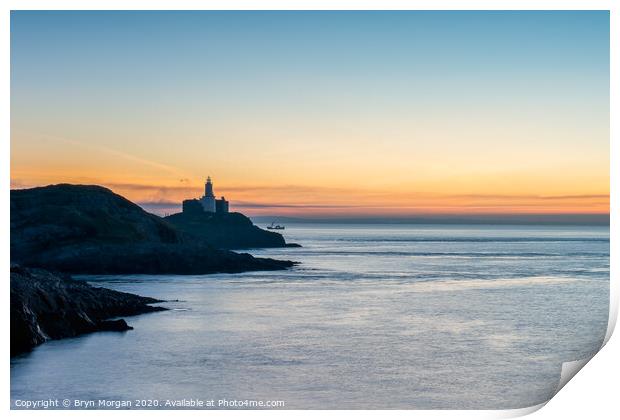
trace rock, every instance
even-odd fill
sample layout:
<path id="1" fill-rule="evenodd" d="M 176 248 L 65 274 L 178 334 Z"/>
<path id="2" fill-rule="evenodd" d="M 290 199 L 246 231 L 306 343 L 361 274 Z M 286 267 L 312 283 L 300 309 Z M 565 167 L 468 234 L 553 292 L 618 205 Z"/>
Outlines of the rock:
<path id="1" fill-rule="evenodd" d="M 42 268 L 70 273 L 91 274 L 200 274 L 220 272 L 238 272 L 256 270 L 272 270 L 290 268 L 295 263 L 265 258 L 255 258 L 248 254 L 241 254 L 215 248 L 208 242 L 187 234 L 161 218 L 146 212 L 135 204 L 105 188 L 99 186 L 62 184 L 44 187 L 11 191 L 11 261 L 25 266 Z M 228 236 L 234 236 L 234 232 L 230 231 Z"/>
<path id="2" fill-rule="evenodd" d="M 12 356 L 29 350 L 45 341 L 77 336 L 81 334 L 99 331 L 124 331 L 131 329 L 123 319 L 109 321 L 110 318 L 167 310 L 150 304 L 161 302 L 160 300 L 93 286 L 65 275 L 42 270 L 12 266 L 10 283 L 10 352 Z"/>
<path id="3" fill-rule="evenodd" d="M 291 261 L 284 261 L 267 258 L 255 258 L 249 254 L 220 250 L 204 244 L 175 244 L 164 246 L 156 244 L 125 245 L 85 244 L 66 246 L 35 254 L 19 261 L 25 265 L 76 274 L 192 274 L 225 273 L 235 273 L 247 271 L 272 270 L 284 269 L 293 265 Z"/>
<path id="4" fill-rule="evenodd" d="M 133 327 L 129 326 L 124 319 L 118 319 L 116 320 L 106 320 L 100 321 L 97 325 L 97 329 L 100 331 L 110 331 L 121 332 L 129 330 L 133 330 Z"/>
<path id="5" fill-rule="evenodd" d="M 281 234 L 264 230 L 254 225 L 250 219 L 241 213 L 228 213 L 224 214 L 201 212 L 186 212 L 170 215 L 163 219 L 184 233 L 203 241 L 214 247 L 222 249 L 234 249 L 280 247 L 286 246 L 285 240 Z"/>

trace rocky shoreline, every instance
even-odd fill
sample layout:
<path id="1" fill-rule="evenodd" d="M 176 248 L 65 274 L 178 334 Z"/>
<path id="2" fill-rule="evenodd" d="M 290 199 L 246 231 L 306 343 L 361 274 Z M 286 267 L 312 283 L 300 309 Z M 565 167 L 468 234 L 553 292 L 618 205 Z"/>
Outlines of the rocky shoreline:
<path id="1" fill-rule="evenodd" d="M 162 301 L 152 298 L 91 286 L 84 281 L 73 279 L 69 276 L 44 270 L 12 266 L 10 276 L 10 355 L 14 356 L 26 352 L 47 341 L 78 336 L 82 334 L 100 331 L 124 331 L 132 329 L 125 320 L 116 318 L 166 310 L 166 308 L 151 305 Z"/>

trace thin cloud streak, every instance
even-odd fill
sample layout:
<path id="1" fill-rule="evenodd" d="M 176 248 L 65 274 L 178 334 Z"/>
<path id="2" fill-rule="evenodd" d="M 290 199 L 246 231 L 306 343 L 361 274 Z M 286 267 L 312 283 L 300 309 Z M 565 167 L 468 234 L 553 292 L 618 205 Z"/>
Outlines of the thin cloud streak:
<path id="1" fill-rule="evenodd" d="M 545 201 L 560 200 L 587 200 L 598 199 L 609 200 L 609 194 L 593 194 L 559 195 L 555 196 L 545 195 L 534 195 L 466 194 L 445 194 L 422 192 L 397 192 L 354 189 L 319 187 L 286 185 L 270 187 L 265 186 L 257 187 L 236 187 L 216 186 L 219 193 L 227 193 L 264 192 L 297 192 L 312 192 L 320 199 L 321 195 L 328 196 L 336 192 L 342 197 L 377 197 L 394 198 L 411 200 L 428 198 L 437 199 L 470 199 L 491 200 L 495 199 L 502 200 L 541 200 Z M 106 183 L 110 188 L 114 188 L 139 192 L 154 192 L 164 195 L 188 194 L 187 198 L 194 197 L 202 192 L 202 187 L 194 186 L 173 186 L 151 185 L 124 183 Z M 311 206 L 322 207 L 369 207 L 378 206 L 373 204 L 363 205 L 346 205 L 307 201 L 297 203 L 265 202 L 240 201 L 235 202 L 240 206 L 247 207 L 255 206 L 260 207 L 272 206 L 279 207 Z M 290 196 L 289 201 L 295 201 Z M 382 203 L 379 207 L 387 206 Z"/>
<path id="2" fill-rule="evenodd" d="M 558 196 L 548 195 L 520 194 L 516 195 L 500 194 L 444 194 L 428 192 L 410 191 L 412 192 L 394 192 L 358 189 L 336 188 L 315 186 L 297 185 L 267 186 L 240 186 L 234 187 L 217 185 L 217 190 L 224 193 L 233 192 L 272 192 L 321 193 L 360 194 L 374 196 L 404 196 L 410 198 L 420 197 L 439 198 L 460 198 L 483 199 L 529 199 L 552 200 L 583 199 L 609 199 L 609 194 L 556 195 Z M 191 186 L 187 185 L 179 186 L 150 185 L 146 184 L 123 183 L 105 183 L 112 188 L 116 188 L 135 191 L 158 191 L 162 193 L 176 193 L 180 192 L 195 193 L 202 191 L 202 186 Z"/>
<path id="3" fill-rule="evenodd" d="M 275 186 L 257 186 L 217 187 L 217 193 L 226 193 L 231 203 L 231 208 L 256 215 L 271 213 L 280 213 L 284 215 L 338 215 L 342 214 L 359 215 L 387 215 L 398 216 L 428 213 L 446 214 L 471 213 L 507 213 L 511 212 L 526 213 L 574 213 L 609 214 L 609 194 L 542 195 L 526 194 L 515 195 L 503 194 L 443 194 L 435 193 L 375 191 L 370 190 L 288 185 Z M 132 183 L 99 183 L 126 197 L 151 211 L 179 211 L 183 200 L 197 197 L 202 194 L 202 187 L 189 185 L 187 179 L 175 179 L 182 185 L 163 185 Z M 26 188 L 32 186 L 18 179 L 12 179 L 11 188 Z M 265 196 L 265 201 L 254 201 L 250 199 L 255 195 Z"/>
<path id="4" fill-rule="evenodd" d="M 187 177 L 187 174 L 175 167 L 155 161 L 146 159 L 126 152 L 100 145 L 87 143 L 73 139 L 51 135 L 38 133 L 29 133 L 32 135 L 41 138 L 93 151 L 109 154 L 122 159 L 159 169 L 181 178 Z"/>
<path id="5" fill-rule="evenodd" d="M 202 187 L 184 186 L 186 185 L 176 186 L 166 186 L 150 185 L 126 183 L 104 183 L 108 188 L 138 192 L 147 192 L 151 193 L 155 192 L 163 195 L 170 194 L 178 194 L 183 193 L 188 194 L 188 199 L 198 194 L 202 191 Z"/>

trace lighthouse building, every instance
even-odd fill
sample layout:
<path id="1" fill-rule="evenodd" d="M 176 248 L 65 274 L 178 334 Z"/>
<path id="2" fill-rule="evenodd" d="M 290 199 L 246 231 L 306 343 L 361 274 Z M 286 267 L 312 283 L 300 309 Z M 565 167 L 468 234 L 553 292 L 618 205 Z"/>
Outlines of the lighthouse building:
<path id="1" fill-rule="evenodd" d="M 215 213 L 216 211 L 216 200 L 213 191 L 213 185 L 210 177 L 208 177 L 205 186 L 205 191 L 204 196 L 200 199 L 204 212 Z"/>
<path id="2" fill-rule="evenodd" d="M 205 184 L 204 196 L 197 199 L 183 200 L 183 213 L 190 213 L 203 212 L 210 213 L 229 213 L 229 204 L 223 196 L 221 199 L 216 199 L 213 190 L 213 184 L 211 179 L 209 176 Z"/>

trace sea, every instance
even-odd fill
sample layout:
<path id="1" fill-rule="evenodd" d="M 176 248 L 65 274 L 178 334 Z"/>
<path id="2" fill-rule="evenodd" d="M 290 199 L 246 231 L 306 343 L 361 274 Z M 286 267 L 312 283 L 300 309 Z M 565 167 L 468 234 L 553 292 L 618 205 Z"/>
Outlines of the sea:
<path id="1" fill-rule="evenodd" d="M 45 343 L 26 355 L 10 358 L 12 408 L 26 401 L 58 400 L 66 408 L 194 408 L 199 400 L 207 408 L 362 409 L 505 409 L 529 407 L 549 400 L 557 390 L 563 363 L 590 357 L 600 349 L 606 333 L 609 309 L 609 226 L 558 226 L 289 224 L 282 232 L 287 241 L 302 244 L 301 248 L 245 250 L 256 256 L 293 260 L 300 263 L 290 270 L 186 276 L 170 275 L 80 276 L 94 285 L 161 299 L 167 311 L 125 318 L 134 329 L 123 333 L 104 332 Z"/>

